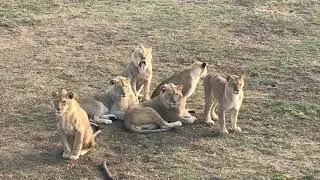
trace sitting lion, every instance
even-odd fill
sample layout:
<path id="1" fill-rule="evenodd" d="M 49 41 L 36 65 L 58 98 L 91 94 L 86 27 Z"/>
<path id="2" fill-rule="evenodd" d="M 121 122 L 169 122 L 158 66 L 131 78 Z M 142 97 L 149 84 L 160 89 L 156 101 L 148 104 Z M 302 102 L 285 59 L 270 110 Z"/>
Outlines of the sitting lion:
<path id="1" fill-rule="evenodd" d="M 89 122 L 87 114 L 80 106 L 78 102 L 74 99 L 75 95 L 73 92 L 68 92 L 64 89 L 62 89 L 58 92 L 52 92 L 54 109 L 58 123 L 58 127 L 61 137 L 62 144 L 64 149 L 63 154 L 63 158 L 74 160 L 78 159 L 79 157 L 85 154 L 92 149 L 95 145 L 95 136 L 101 131 L 98 131 L 94 134 Z"/>
<path id="2" fill-rule="evenodd" d="M 211 119 L 219 119 L 220 125 L 220 130 L 222 134 L 228 134 L 228 130 L 226 129 L 225 118 L 225 113 L 231 110 L 231 125 L 233 130 L 237 131 L 241 131 L 241 128 L 237 126 L 237 120 L 238 114 L 244 95 L 243 91 L 244 83 L 244 77 L 235 75 L 229 76 L 225 79 L 221 76 L 207 75 L 203 82 L 205 97 L 205 109 L 204 113 L 206 117 L 206 122 L 209 124 L 214 124 L 214 121 Z M 217 105 L 218 107 L 218 115 L 214 112 Z"/>
<path id="3" fill-rule="evenodd" d="M 137 99 L 132 91 L 130 83 L 130 79 L 120 76 L 118 76 L 110 81 L 110 87 L 108 91 L 100 93 L 92 98 L 88 99 L 82 101 L 83 107 L 93 121 L 99 123 L 111 124 L 113 122 L 109 119 L 112 117 L 113 118 L 124 120 L 124 115 L 128 108 L 138 103 Z"/>
<path id="4" fill-rule="evenodd" d="M 172 84 L 166 84 L 161 87 L 160 95 L 148 101 L 139 104 L 135 106 L 128 110 L 125 116 L 125 127 L 130 130 L 134 132 L 141 133 L 146 133 L 155 132 L 166 131 L 174 127 L 180 126 L 184 123 L 193 123 L 196 119 L 195 117 L 190 115 L 188 111 L 185 108 L 185 100 L 182 94 L 183 85 L 176 85 Z"/>
<path id="5" fill-rule="evenodd" d="M 126 77 L 131 79 L 131 85 L 133 92 L 137 98 L 139 98 L 139 94 L 142 90 L 143 88 L 143 92 L 142 101 L 148 100 L 150 99 L 149 95 L 150 87 L 152 76 L 152 48 L 146 48 L 142 45 L 140 45 L 140 47 L 136 49 L 135 50 L 132 54 L 130 63 L 128 64 L 121 74 L 121 76 Z"/>

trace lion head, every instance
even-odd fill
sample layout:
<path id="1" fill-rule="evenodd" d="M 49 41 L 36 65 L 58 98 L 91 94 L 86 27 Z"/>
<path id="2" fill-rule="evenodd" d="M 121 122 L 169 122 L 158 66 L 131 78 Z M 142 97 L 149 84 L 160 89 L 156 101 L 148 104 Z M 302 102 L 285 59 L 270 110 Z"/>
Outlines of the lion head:
<path id="1" fill-rule="evenodd" d="M 182 103 L 184 97 L 183 97 L 182 93 L 183 85 L 176 85 L 172 83 L 168 84 L 165 84 L 161 86 L 161 91 L 159 97 L 165 107 L 170 108 L 176 109 L 179 108 Z"/>
<path id="2" fill-rule="evenodd" d="M 151 64 L 152 56 L 152 48 L 146 48 L 142 45 L 140 45 L 140 47 L 135 49 L 133 53 L 132 54 L 132 60 L 138 69 L 140 73 L 146 70 L 149 64 Z"/>
<path id="3" fill-rule="evenodd" d="M 118 76 L 109 81 L 112 86 L 110 90 L 115 97 L 124 98 L 128 96 L 132 91 L 131 87 L 130 80 L 131 79 L 127 78 L 120 76 Z"/>
<path id="4" fill-rule="evenodd" d="M 191 63 L 190 69 L 198 70 L 200 77 L 200 78 L 204 78 L 207 74 L 207 63 L 198 61 L 194 61 L 192 65 Z"/>
<path id="5" fill-rule="evenodd" d="M 57 115 L 62 116 L 65 112 L 69 111 L 68 110 L 72 105 L 75 95 L 75 93 L 70 91 L 68 92 L 64 89 L 62 89 L 58 92 L 54 91 L 52 93 L 53 98 L 53 102 L 54 110 Z"/>
<path id="6" fill-rule="evenodd" d="M 227 76 L 226 80 L 227 80 L 228 87 L 232 88 L 233 94 L 239 94 L 239 92 L 243 89 L 244 85 L 244 76 L 242 75 L 239 76 L 235 75 L 230 75 L 232 76 Z"/>

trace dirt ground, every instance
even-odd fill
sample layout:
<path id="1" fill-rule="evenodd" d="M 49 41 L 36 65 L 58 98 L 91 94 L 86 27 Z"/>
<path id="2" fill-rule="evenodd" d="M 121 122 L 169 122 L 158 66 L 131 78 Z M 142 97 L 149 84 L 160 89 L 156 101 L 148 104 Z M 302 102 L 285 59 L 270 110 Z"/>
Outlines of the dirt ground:
<path id="1" fill-rule="evenodd" d="M 101 164 L 105 159 L 112 174 L 120 179 L 316 179 L 320 179 L 320 15 L 320 2 L 316 0 L 291 0 L 275 1 L 253 0 L 147 0 L 119 0 L 115 1 L 81 0 L 41 0 L 7 1 L 1 0 L 0 5 L 0 112 L 0 179 L 103 179 Z M 62 87 L 75 91 L 81 97 L 89 96 L 108 86 L 110 78 L 115 77 L 127 64 L 132 50 L 141 43 L 153 49 L 153 75 L 152 91 L 161 80 L 197 60 L 209 63 L 209 73 L 217 72 L 223 75 L 234 74 L 245 74 L 245 98 L 239 116 L 239 124 L 243 132 L 220 136 L 217 132 L 218 125 L 208 126 L 203 121 L 204 98 L 203 89 L 200 82 L 193 96 L 189 98 L 187 106 L 196 110 L 197 122 L 168 132 L 144 135 L 131 133 L 123 129 L 121 122 L 117 122 L 105 128 L 97 139 L 98 146 L 94 151 L 74 162 L 62 159 L 61 155 L 62 151 L 55 121 L 52 113 L 51 92 Z"/>

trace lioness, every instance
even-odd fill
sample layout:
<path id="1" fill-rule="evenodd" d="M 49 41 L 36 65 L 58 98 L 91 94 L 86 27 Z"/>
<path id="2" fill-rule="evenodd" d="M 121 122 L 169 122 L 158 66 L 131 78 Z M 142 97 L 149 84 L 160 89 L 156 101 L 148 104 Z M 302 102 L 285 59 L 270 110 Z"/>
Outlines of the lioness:
<path id="1" fill-rule="evenodd" d="M 64 89 L 61 89 L 58 93 L 54 91 L 52 94 L 54 101 L 53 100 L 54 109 L 58 123 L 58 128 L 60 132 L 62 142 L 64 150 L 63 153 L 63 158 L 74 160 L 78 159 L 80 155 L 84 155 L 89 151 L 95 146 L 95 136 L 101 131 L 98 131 L 94 134 L 89 122 L 87 114 L 80 106 L 78 102 L 74 99 L 75 95 L 73 92 L 68 92 Z"/>
<path id="2" fill-rule="evenodd" d="M 171 83 L 172 84 L 166 84 L 161 87 L 160 95 L 148 101 L 139 104 L 128 110 L 125 116 L 125 127 L 130 130 L 134 132 L 143 133 L 155 132 L 166 131 L 174 127 L 182 125 L 181 121 L 184 123 L 193 123 L 196 119 L 195 117 L 190 115 L 188 111 L 185 108 L 185 100 L 182 94 L 183 85 L 179 85 L 177 86 Z"/>
<path id="3" fill-rule="evenodd" d="M 192 95 L 195 90 L 196 87 L 198 82 L 199 82 L 200 78 L 205 77 L 207 74 L 207 65 L 208 64 L 197 61 L 194 62 L 194 63 L 180 72 L 173 75 L 167 79 L 161 82 L 152 93 L 151 98 L 153 98 L 159 95 L 161 90 L 161 85 L 169 83 L 173 83 L 177 85 L 183 85 L 183 89 L 182 92 L 183 96 L 187 98 Z"/>
<path id="4" fill-rule="evenodd" d="M 150 99 L 149 95 L 150 87 L 152 76 L 152 48 L 146 48 L 142 45 L 140 45 L 140 47 L 136 49 L 135 50 L 132 54 L 131 57 L 131 61 L 126 67 L 121 74 L 121 76 L 126 77 L 131 79 L 131 86 L 133 91 L 137 98 L 139 98 L 139 94 L 143 88 L 143 94 L 142 101 L 148 100 Z"/>
<path id="5" fill-rule="evenodd" d="M 237 118 L 240 107 L 241 106 L 244 94 L 243 92 L 244 82 L 244 77 L 235 75 L 229 76 L 225 79 L 221 76 L 207 75 L 203 82 L 205 97 L 205 109 L 204 113 L 206 117 L 206 122 L 209 124 L 214 124 L 214 121 L 211 119 L 219 119 L 220 126 L 220 130 L 222 134 L 228 134 L 228 130 L 226 129 L 225 120 L 225 114 L 227 111 L 231 111 L 231 121 L 232 129 L 239 132 L 241 131 L 241 128 L 237 126 Z M 214 110 L 217 105 L 218 107 L 218 116 Z"/>
<path id="6" fill-rule="evenodd" d="M 124 115 L 128 108 L 138 103 L 137 99 L 132 91 L 130 83 L 130 79 L 120 76 L 118 76 L 110 80 L 110 86 L 108 91 L 100 93 L 92 98 L 88 99 L 82 101 L 83 107 L 93 121 L 99 123 L 111 124 L 112 122 L 110 119 L 111 117 L 122 120 L 124 119 Z"/>

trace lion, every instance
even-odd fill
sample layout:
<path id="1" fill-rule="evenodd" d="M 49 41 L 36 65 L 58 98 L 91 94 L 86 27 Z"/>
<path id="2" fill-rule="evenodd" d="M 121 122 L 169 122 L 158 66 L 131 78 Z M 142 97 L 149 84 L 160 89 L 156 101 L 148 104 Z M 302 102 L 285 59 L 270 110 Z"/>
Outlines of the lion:
<path id="1" fill-rule="evenodd" d="M 111 118 L 123 120 L 124 119 L 124 115 L 128 108 L 138 103 L 137 99 L 133 92 L 130 84 L 131 80 L 122 76 L 118 76 L 109 81 L 111 85 L 107 91 L 102 92 L 98 94 L 92 98 L 86 99 L 82 101 L 83 107 L 93 121 L 99 123 L 111 124 L 112 122 Z"/>
<path id="2" fill-rule="evenodd" d="M 139 95 L 143 88 L 143 92 L 142 101 L 145 101 L 150 99 L 149 93 L 150 91 L 150 87 L 152 76 L 152 48 L 146 48 L 142 45 L 140 45 L 140 47 L 135 49 L 131 56 L 131 60 L 129 64 L 126 67 L 121 74 L 121 76 L 126 77 L 131 79 L 131 86 L 134 93 L 137 98 L 139 98 Z"/>
<path id="3" fill-rule="evenodd" d="M 244 95 L 243 91 L 244 83 L 244 75 L 239 76 L 235 75 L 227 76 L 226 79 L 221 76 L 217 75 L 209 75 L 205 77 L 203 82 L 205 97 L 205 107 L 204 114 L 206 117 L 206 123 L 210 124 L 214 124 L 214 121 L 211 119 L 219 120 L 220 126 L 220 132 L 223 134 L 228 134 L 228 130 L 226 128 L 225 117 L 225 113 L 229 111 L 231 112 L 231 126 L 234 131 L 241 132 L 241 128 L 237 126 L 237 120 L 238 114 Z M 218 116 L 215 112 L 216 107 L 218 107 Z"/>
<path id="4" fill-rule="evenodd" d="M 151 98 L 153 98 L 159 95 L 161 91 L 161 86 L 165 84 L 172 83 L 176 84 L 177 85 L 183 85 L 183 88 L 182 93 L 185 98 L 187 98 L 191 96 L 194 92 L 199 81 L 199 80 L 207 75 L 207 63 L 203 63 L 198 61 L 195 61 L 194 63 L 180 72 L 173 75 L 167 79 L 161 82 L 152 93 Z"/>
<path id="5" fill-rule="evenodd" d="M 81 108 L 79 104 L 75 99 L 75 93 L 70 91 L 68 93 L 65 89 L 61 89 L 58 93 L 54 91 L 52 94 L 53 98 L 53 103 L 54 109 L 58 123 L 58 127 L 62 142 L 64 151 L 62 157 L 66 159 L 75 160 L 81 156 L 85 154 L 95 147 L 95 138 L 97 134 L 101 132 L 100 130 L 94 133 L 90 125 L 87 113 Z"/>
<path id="6" fill-rule="evenodd" d="M 196 119 L 194 116 L 190 115 L 188 111 L 185 108 L 185 99 L 182 94 L 183 85 L 174 85 L 173 83 L 161 85 L 161 90 L 160 95 L 152 99 L 139 104 L 129 109 L 125 116 L 125 120 L 124 124 L 127 129 L 139 133 L 146 133 L 166 131 L 174 127 L 180 126 L 184 123 L 193 123 Z"/>

